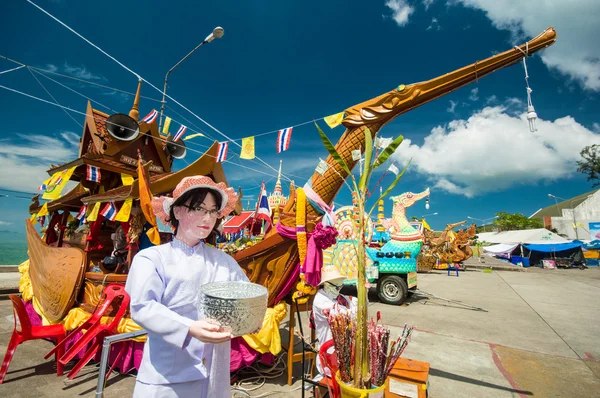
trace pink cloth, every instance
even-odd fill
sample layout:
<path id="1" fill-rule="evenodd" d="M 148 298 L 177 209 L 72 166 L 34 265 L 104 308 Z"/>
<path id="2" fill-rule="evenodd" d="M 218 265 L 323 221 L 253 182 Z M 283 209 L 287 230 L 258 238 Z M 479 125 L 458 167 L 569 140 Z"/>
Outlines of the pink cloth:
<path id="1" fill-rule="evenodd" d="M 272 364 L 274 361 L 274 357 L 271 353 L 261 354 L 256 351 L 249 346 L 242 337 L 237 337 L 231 340 L 231 349 L 230 372 L 234 372 L 243 367 L 251 366 L 257 359 L 266 364 Z"/>
<path id="2" fill-rule="evenodd" d="M 306 282 L 313 286 L 318 286 L 321 278 L 321 270 L 323 263 L 322 251 L 336 243 L 337 230 L 333 227 L 329 226 L 324 226 L 319 222 L 312 233 L 307 233 L 308 242 L 307 247 L 307 253 L 302 272 L 304 273 Z M 291 239 L 296 239 L 296 228 L 286 227 L 279 223 L 277 226 L 277 232 L 283 237 Z"/>

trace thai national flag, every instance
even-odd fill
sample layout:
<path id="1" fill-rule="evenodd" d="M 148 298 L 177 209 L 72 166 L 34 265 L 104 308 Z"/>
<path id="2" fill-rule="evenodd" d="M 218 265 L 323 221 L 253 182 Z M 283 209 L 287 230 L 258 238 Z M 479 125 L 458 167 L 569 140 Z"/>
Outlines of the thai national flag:
<path id="1" fill-rule="evenodd" d="M 157 111 L 153 109 L 149 114 L 145 116 L 142 120 L 148 124 L 150 124 L 154 122 L 158 116 L 158 112 Z"/>
<path id="2" fill-rule="evenodd" d="M 85 204 L 83 204 L 78 213 L 75 217 L 79 220 L 81 221 L 85 216 L 87 211 L 87 205 Z"/>
<path id="3" fill-rule="evenodd" d="M 45 191 L 47 188 L 47 184 L 43 183 L 38 187 L 39 192 L 40 191 Z"/>
<path id="4" fill-rule="evenodd" d="M 257 208 L 255 216 L 256 219 L 261 219 L 267 222 L 269 226 L 264 230 L 268 230 L 271 224 L 271 209 L 268 200 L 266 189 L 264 182 L 262 182 L 261 192 L 257 202 Z"/>
<path id="5" fill-rule="evenodd" d="M 97 182 L 99 183 L 101 179 L 101 173 L 99 167 L 94 166 L 90 165 L 87 165 L 86 180 L 89 181 Z"/>
<path id="6" fill-rule="evenodd" d="M 173 141 L 178 141 L 185 133 L 187 129 L 187 127 L 183 125 L 181 125 L 174 137 Z"/>
<path id="7" fill-rule="evenodd" d="M 223 162 L 225 161 L 227 157 L 228 147 L 228 142 L 221 142 L 220 144 L 219 142 L 218 152 L 217 159 L 216 157 L 216 162 Z"/>
<path id="8" fill-rule="evenodd" d="M 114 221 L 115 218 L 117 214 L 117 210 L 115 205 L 114 202 L 108 202 L 100 214 L 110 221 Z"/>
<path id="9" fill-rule="evenodd" d="M 287 150 L 289 147 L 290 142 L 292 133 L 292 127 L 290 127 L 285 129 L 279 130 L 278 134 L 277 143 L 277 152 L 280 153 Z"/>

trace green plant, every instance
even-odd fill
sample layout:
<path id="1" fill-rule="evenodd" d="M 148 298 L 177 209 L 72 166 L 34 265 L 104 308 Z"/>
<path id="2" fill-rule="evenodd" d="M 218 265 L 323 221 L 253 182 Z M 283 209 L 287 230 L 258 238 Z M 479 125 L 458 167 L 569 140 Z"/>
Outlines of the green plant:
<path id="1" fill-rule="evenodd" d="M 396 137 L 381 153 L 373 152 L 373 137 L 369 129 L 365 127 L 365 142 L 363 167 L 358 179 L 352 174 L 351 170 L 326 135 L 315 122 L 322 141 L 331 156 L 347 174 L 351 182 L 351 189 L 357 200 L 359 217 L 356 236 L 360 237 L 356 244 L 356 249 L 358 262 L 357 267 L 357 296 L 358 302 L 357 309 L 356 342 L 354 346 L 354 363 L 353 386 L 357 388 L 370 388 L 369 356 L 367 338 L 367 323 L 368 317 L 366 275 L 366 246 L 369 242 L 364 239 L 367 222 L 379 201 L 387 196 L 402 178 L 410 162 L 404 168 L 390 185 L 377 199 L 368 212 L 365 211 L 368 194 L 368 185 L 373 171 L 383 165 L 396 150 L 403 141 L 403 136 Z"/>

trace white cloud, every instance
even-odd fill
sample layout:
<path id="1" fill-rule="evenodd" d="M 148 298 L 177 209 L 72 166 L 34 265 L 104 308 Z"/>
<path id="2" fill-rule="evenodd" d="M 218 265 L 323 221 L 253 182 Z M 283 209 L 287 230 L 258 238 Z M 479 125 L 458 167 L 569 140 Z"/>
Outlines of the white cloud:
<path id="1" fill-rule="evenodd" d="M 453 113 L 455 112 L 455 109 L 458 104 L 459 103 L 451 100 L 449 101 L 450 105 L 447 109 L 448 112 Z"/>
<path id="2" fill-rule="evenodd" d="M 600 133 L 600 123 L 595 122 L 592 127 L 593 127 L 594 132 L 599 133 Z"/>
<path id="3" fill-rule="evenodd" d="M 0 221 L 0 226 L 6 226 L 14 224 L 12 222 Z"/>
<path id="4" fill-rule="evenodd" d="M 433 17 L 430 24 L 426 29 L 427 30 L 440 30 L 441 28 L 441 27 L 438 22 L 437 18 Z"/>
<path id="5" fill-rule="evenodd" d="M 477 88 L 472 89 L 469 96 L 469 100 L 473 101 L 477 101 L 479 98 L 478 96 L 479 88 L 475 87 Z"/>
<path id="6" fill-rule="evenodd" d="M 40 183 L 49 177 L 46 172 L 50 167 L 51 163 L 57 164 L 76 159 L 78 151 L 78 138 L 73 132 L 63 132 L 59 134 L 63 139 L 55 137 L 29 134 L 16 134 L 17 140 L 2 139 L 0 145 L 0 188 L 8 189 L 25 192 L 35 192 Z"/>
<path id="7" fill-rule="evenodd" d="M 487 98 L 486 97 L 485 104 L 487 105 L 493 103 L 497 101 L 497 96 L 495 95 L 493 95 L 491 96 Z"/>
<path id="8" fill-rule="evenodd" d="M 95 80 L 106 81 L 107 79 L 101 75 L 94 74 L 93 72 L 89 71 L 85 65 L 78 66 L 70 65 L 66 61 L 62 67 L 52 64 L 46 64 L 45 69 L 51 72 L 64 74 L 72 76 L 80 79 L 87 80 Z"/>
<path id="9" fill-rule="evenodd" d="M 496 28 L 508 30 L 512 33 L 514 40 L 519 40 L 519 44 L 526 39 L 536 36 L 550 26 L 557 28 L 558 37 L 557 42 L 551 47 L 541 52 L 542 61 L 550 68 L 554 68 L 577 81 L 585 89 L 596 91 L 600 91 L 600 47 L 597 39 L 600 35 L 600 25 L 598 21 L 600 14 L 600 0 L 531 0 L 527 1 L 517 0 L 456 0 L 447 4 L 451 5 L 461 3 L 466 6 L 484 11 Z"/>
<path id="10" fill-rule="evenodd" d="M 406 0 L 387 0 L 385 5 L 393 11 L 392 17 L 399 26 L 405 26 L 409 21 L 409 16 L 414 12 L 414 8 L 408 4 Z"/>
<path id="11" fill-rule="evenodd" d="M 471 197 L 485 192 L 498 191 L 519 184 L 530 184 L 542 181 L 549 181 L 567 177 L 576 170 L 575 162 L 580 158 L 579 153 L 583 147 L 596 143 L 600 144 L 600 134 L 594 133 L 577 122 L 570 115 L 551 121 L 537 119 L 538 132 L 533 133 L 529 131 L 525 113 L 514 115 L 507 106 L 494 106 L 485 108 L 475 113 L 467 120 L 454 120 L 446 126 L 435 127 L 420 146 L 412 143 L 408 138 L 403 142 L 396 156 L 401 161 L 413 158 L 411 168 L 427 176 L 437 188 L 453 193 Z"/>
<path id="12" fill-rule="evenodd" d="M 428 8 L 432 5 L 435 0 L 422 0 L 422 2 L 426 10 L 428 10 Z"/>

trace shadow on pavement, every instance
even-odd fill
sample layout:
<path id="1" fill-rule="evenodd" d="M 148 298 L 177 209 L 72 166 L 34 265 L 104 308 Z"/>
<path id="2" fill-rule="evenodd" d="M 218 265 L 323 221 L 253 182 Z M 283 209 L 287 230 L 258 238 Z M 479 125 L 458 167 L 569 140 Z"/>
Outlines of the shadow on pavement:
<path id="1" fill-rule="evenodd" d="M 501 390 L 519 394 L 528 395 L 533 396 L 534 395 L 531 391 L 518 390 L 508 387 L 506 387 L 463 376 L 433 368 L 430 368 L 430 376 L 435 376 L 449 379 L 470 384 L 472 384 L 489 388 Z"/>

